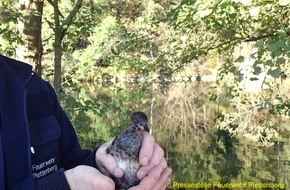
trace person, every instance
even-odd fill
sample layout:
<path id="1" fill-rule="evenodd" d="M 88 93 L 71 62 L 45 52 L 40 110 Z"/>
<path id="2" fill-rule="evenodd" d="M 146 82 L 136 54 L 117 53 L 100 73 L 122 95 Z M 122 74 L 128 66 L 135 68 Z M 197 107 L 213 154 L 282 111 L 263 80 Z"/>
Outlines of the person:
<path id="1" fill-rule="evenodd" d="M 0 55 L 0 190 L 8 189 L 31 190 L 37 189 L 44 190 L 72 189 L 73 190 L 110 190 L 115 189 L 114 182 L 108 177 L 102 174 L 100 171 L 107 170 L 117 177 L 122 177 L 123 171 L 117 167 L 117 163 L 113 157 L 105 152 L 112 140 L 102 145 L 94 150 L 86 150 L 81 148 L 78 141 L 77 136 L 71 123 L 58 102 L 56 94 L 52 86 L 34 73 L 31 66 L 25 63 Z M 164 157 L 164 151 L 159 145 L 155 143 L 154 137 L 148 133 L 144 133 L 139 158 L 142 165 L 138 171 L 137 175 L 141 180 L 140 185 L 129 188 L 132 190 L 161 190 L 166 188 L 170 182 L 171 168 L 167 166 L 167 162 Z"/>

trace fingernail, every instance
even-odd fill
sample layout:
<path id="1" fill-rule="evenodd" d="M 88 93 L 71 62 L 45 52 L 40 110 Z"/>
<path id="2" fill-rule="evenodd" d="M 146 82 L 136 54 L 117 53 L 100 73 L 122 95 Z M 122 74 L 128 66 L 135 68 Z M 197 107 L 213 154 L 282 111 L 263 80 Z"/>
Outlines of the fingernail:
<path id="1" fill-rule="evenodd" d="M 143 165 L 147 165 L 149 161 L 148 157 L 144 156 L 141 161 L 142 166 Z"/>
<path id="2" fill-rule="evenodd" d="M 138 172 L 137 176 L 139 179 L 143 179 L 147 174 L 148 173 L 144 170 L 142 170 Z"/>
<path id="3" fill-rule="evenodd" d="M 122 170 L 120 168 L 116 167 L 113 172 L 113 175 L 117 177 L 122 177 L 124 174 Z"/>

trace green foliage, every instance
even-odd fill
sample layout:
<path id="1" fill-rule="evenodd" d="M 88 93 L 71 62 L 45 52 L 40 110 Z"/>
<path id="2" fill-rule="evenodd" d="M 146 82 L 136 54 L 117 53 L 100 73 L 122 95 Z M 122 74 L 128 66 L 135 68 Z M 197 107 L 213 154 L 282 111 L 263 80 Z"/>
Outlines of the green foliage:
<path id="1" fill-rule="evenodd" d="M 127 127 L 130 116 L 133 111 L 139 110 L 146 111 L 141 108 L 148 101 L 140 102 L 140 99 L 147 99 L 150 94 L 148 87 L 142 86 L 112 87 L 107 87 L 86 85 L 86 87 L 82 86 L 77 86 L 66 88 L 66 91 L 59 94 L 59 98 L 63 108 L 72 122 L 80 139 L 82 146 L 88 148 L 93 148 L 107 141 L 116 135 L 122 130 Z M 130 93 L 134 91 L 134 94 Z"/>
<path id="2" fill-rule="evenodd" d="M 68 70 L 70 77 L 77 81 L 83 79 L 84 75 L 82 74 L 86 73 L 86 79 L 93 79 L 101 76 L 106 73 L 110 73 L 106 69 L 111 63 L 111 56 L 118 39 L 118 29 L 116 21 L 114 17 L 108 15 L 103 21 L 93 28 L 90 37 L 88 37 L 89 44 L 87 48 L 83 50 L 75 52 L 73 56 L 74 62 L 69 65 Z"/>
<path id="3" fill-rule="evenodd" d="M 86 48 L 90 43 L 90 38 L 89 40 L 90 34 L 94 32 L 93 30 L 102 20 L 104 16 L 103 16 L 107 9 L 107 5 L 105 3 L 101 4 L 102 2 L 85 1 L 82 6 L 82 7 L 78 13 L 74 18 L 72 23 L 69 29 L 66 34 L 63 44 L 63 50 L 67 52 L 71 52 L 72 51 Z"/>
<path id="4" fill-rule="evenodd" d="M 243 116 L 239 110 L 243 110 L 248 113 L 246 110 L 265 110 L 264 105 L 266 105 L 268 112 L 261 112 L 258 114 L 275 113 L 283 113 L 288 116 L 288 98 L 274 101 L 274 97 L 278 96 L 289 97 L 283 92 L 286 86 L 281 84 L 281 80 L 285 80 L 289 73 L 289 58 L 288 54 L 289 50 L 289 20 L 288 15 L 290 10 L 286 2 L 270 1 L 255 2 L 245 1 L 188 1 L 184 0 L 171 11 L 172 19 L 170 23 L 174 28 L 176 33 L 187 40 L 183 41 L 175 38 L 173 43 L 178 47 L 183 47 L 186 42 L 185 48 L 175 50 L 175 55 L 182 55 L 179 59 L 184 65 L 195 59 L 202 60 L 213 51 L 217 52 L 222 63 L 219 67 L 218 85 L 211 91 L 216 95 L 212 95 L 215 101 L 221 94 L 217 95 L 218 88 L 228 88 L 226 96 L 230 95 L 231 105 L 234 109 L 225 117 L 221 117 L 221 127 L 228 130 L 234 134 L 238 131 L 242 133 L 241 129 L 250 129 L 247 119 L 250 115 Z M 263 89 L 263 93 L 250 94 L 241 87 L 240 80 L 236 80 L 236 76 L 239 76 L 245 62 L 253 62 L 252 67 L 248 74 L 252 74 L 250 78 L 251 81 L 259 81 L 261 76 L 265 75 L 264 80 L 260 86 L 267 86 L 267 89 Z M 248 47 L 244 44 L 252 42 L 256 44 L 253 52 L 237 53 L 237 47 Z M 268 140 L 276 133 L 275 130 L 268 130 Z M 258 123 L 257 128 L 261 127 L 260 131 L 267 131 L 265 126 L 259 126 Z M 253 101 L 264 102 L 261 104 L 253 104 Z M 237 118 L 237 122 L 233 122 L 233 118 Z"/>
<path id="5" fill-rule="evenodd" d="M 290 9 L 288 0 L 262 1 L 222 0 L 192 0 L 156 1 L 148 0 L 140 2 L 136 0 L 123 1 L 100 1 L 85 1 L 66 33 L 63 43 L 64 57 L 63 76 L 65 80 L 64 85 L 79 85 L 81 81 L 95 81 L 101 78 L 141 77 L 154 79 L 165 85 L 169 85 L 171 77 L 177 74 L 186 73 L 191 76 L 205 73 L 217 75 L 218 80 L 216 84 L 212 86 L 211 97 L 212 101 L 221 101 L 227 98 L 226 106 L 231 108 L 226 111 L 220 110 L 220 125 L 234 133 L 231 134 L 242 133 L 242 126 L 251 130 L 246 119 L 257 110 L 258 115 L 271 116 L 279 115 L 289 116 L 289 95 L 287 86 L 290 73 L 289 66 L 290 53 L 289 22 Z M 9 55 L 14 55 L 14 49 L 21 40 L 17 38 L 16 26 L 19 15 L 16 8 L 11 0 L 1 1 L 1 18 L 4 22 L 0 26 L 1 51 Z M 44 69 L 44 78 L 50 79 L 53 71 L 53 31 L 49 28 L 53 26 L 53 7 L 46 2 L 44 9 L 43 20 Z M 261 86 L 264 91 L 257 93 L 249 92 L 241 85 L 244 81 L 259 82 L 263 76 Z M 73 6 L 73 1 L 60 1 L 60 8 L 64 19 Z M 270 124 L 263 126 L 258 122 L 254 125 L 262 131 L 269 131 L 267 137 L 275 136 L 275 130 L 265 130 L 274 126 Z M 249 76 L 243 78 L 238 76 L 245 74 L 243 68 L 246 62 L 251 65 L 248 71 Z M 206 62 L 211 62 L 214 69 L 207 68 Z M 67 105 L 76 104 L 72 99 L 68 99 Z M 231 123 L 231 118 L 239 118 L 236 123 Z M 189 67 L 191 71 L 185 72 Z M 245 51 L 251 48 L 253 51 Z M 82 102 L 84 108 L 86 103 Z"/>
<path id="6" fill-rule="evenodd" d="M 0 52 L 5 55 L 14 57 L 15 53 L 15 48 L 19 42 L 20 43 L 22 42 L 21 41 L 18 37 L 18 33 L 16 27 L 17 20 L 20 15 L 17 10 L 14 6 L 13 1 L 7 0 L 0 2 Z"/>
<path id="7" fill-rule="evenodd" d="M 109 129 L 107 126 L 102 123 L 100 118 L 104 111 L 104 108 L 101 107 L 97 99 L 88 96 L 86 93 L 84 88 L 78 88 L 70 88 L 70 92 L 74 92 L 72 93 L 67 92 L 59 94 L 59 98 L 62 104 L 63 108 L 67 114 L 72 123 L 75 128 L 82 146 L 88 148 L 95 148 L 99 143 L 103 143 L 108 140 L 109 140 L 110 136 Z"/>

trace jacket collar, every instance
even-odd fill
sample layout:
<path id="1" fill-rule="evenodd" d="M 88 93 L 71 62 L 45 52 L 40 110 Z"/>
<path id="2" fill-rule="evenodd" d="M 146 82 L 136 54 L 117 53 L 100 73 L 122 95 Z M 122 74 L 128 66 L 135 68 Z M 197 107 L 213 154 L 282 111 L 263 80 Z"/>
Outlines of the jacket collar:
<path id="1" fill-rule="evenodd" d="M 21 83 L 24 85 L 26 85 L 27 81 L 29 78 L 32 72 L 32 66 L 22 62 L 0 55 L 0 80 L 3 79 L 5 78 L 3 77 L 7 77 L 11 79 Z"/>

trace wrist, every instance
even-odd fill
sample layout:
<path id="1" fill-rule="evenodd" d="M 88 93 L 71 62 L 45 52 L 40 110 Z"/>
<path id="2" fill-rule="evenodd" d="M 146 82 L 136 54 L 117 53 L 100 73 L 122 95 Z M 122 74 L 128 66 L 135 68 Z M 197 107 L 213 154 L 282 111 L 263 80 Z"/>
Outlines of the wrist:
<path id="1" fill-rule="evenodd" d="M 37 188 L 43 190 L 52 190 L 50 189 L 59 190 L 70 190 L 70 186 L 69 185 L 66 177 L 64 173 L 64 169 L 60 169 L 44 177 L 37 180 Z"/>

